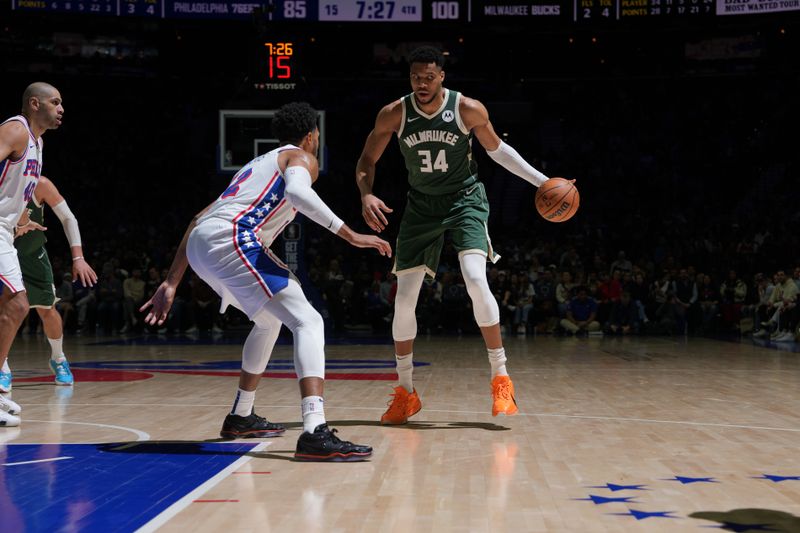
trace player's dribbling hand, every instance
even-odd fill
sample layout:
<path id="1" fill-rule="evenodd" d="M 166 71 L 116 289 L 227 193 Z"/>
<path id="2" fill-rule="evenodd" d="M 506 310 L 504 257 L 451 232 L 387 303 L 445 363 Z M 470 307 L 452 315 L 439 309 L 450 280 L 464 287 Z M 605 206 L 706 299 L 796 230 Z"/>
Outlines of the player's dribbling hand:
<path id="1" fill-rule="evenodd" d="M 144 312 L 148 307 L 152 306 L 152 308 L 143 321 L 150 325 L 162 325 L 166 320 L 175 296 L 176 288 L 165 281 L 158 288 L 151 298 L 140 307 L 140 312 Z"/>
<path id="2" fill-rule="evenodd" d="M 95 285 L 97 281 L 97 276 L 95 272 L 87 262 L 83 258 L 73 261 L 72 273 L 73 275 L 73 282 L 79 279 L 84 287 L 91 287 Z"/>
<path id="3" fill-rule="evenodd" d="M 386 241 L 376 236 L 355 233 L 350 241 L 353 246 L 360 248 L 375 248 L 382 256 L 391 257 L 392 253 L 391 245 Z"/>
<path id="4" fill-rule="evenodd" d="M 362 197 L 362 215 L 369 228 L 377 232 L 381 232 L 388 225 L 388 221 L 383 213 L 393 213 L 392 209 L 386 206 L 384 202 L 372 194 L 367 194 Z"/>

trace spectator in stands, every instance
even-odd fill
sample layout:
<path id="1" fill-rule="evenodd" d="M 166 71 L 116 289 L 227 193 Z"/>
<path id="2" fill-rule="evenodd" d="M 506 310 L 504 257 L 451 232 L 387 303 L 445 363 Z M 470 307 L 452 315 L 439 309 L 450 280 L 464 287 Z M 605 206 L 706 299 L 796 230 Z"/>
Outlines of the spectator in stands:
<path id="1" fill-rule="evenodd" d="M 728 273 L 728 278 L 720 285 L 721 310 L 722 326 L 727 330 L 738 329 L 741 316 L 741 311 L 746 299 L 748 289 L 746 283 L 739 278 L 735 270 L 731 269 Z"/>
<path id="2" fill-rule="evenodd" d="M 622 285 L 620 281 L 620 271 L 616 269 L 611 276 L 606 272 L 599 273 L 600 280 L 598 284 L 598 319 L 602 324 L 607 320 L 614 303 L 620 299 L 622 291 Z"/>
<path id="3" fill-rule="evenodd" d="M 97 286 L 97 317 L 98 323 L 103 334 L 112 334 L 118 331 L 122 315 L 123 290 L 122 283 L 116 276 L 112 262 L 106 262 L 103 267 L 102 275 L 99 280 Z"/>
<path id="4" fill-rule="evenodd" d="M 598 305 L 594 299 L 588 296 L 588 289 L 584 286 L 576 288 L 576 296 L 572 298 L 569 304 L 566 317 L 561 320 L 560 324 L 569 334 L 582 335 L 587 335 L 591 332 L 599 332 L 600 328 L 600 323 L 596 320 Z"/>
<path id="5" fill-rule="evenodd" d="M 681 268 L 676 279 L 672 283 L 671 290 L 675 297 L 676 302 L 682 307 L 684 320 L 689 327 L 689 332 L 693 332 L 698 321 L 695 311 L 697 309 L 698 291 L 695 281 L 691 278 L 687 269 Z"/>
<path id="6" fill-rule="evenodd" d="M 674 334 L 682 332 L 684 329 L 683 325 L 685 314 L 685 309 L 674 294 L 670 290 L 666 295 L 664 301 L 658 307 L 655 313 L 654 333 L 665 334 Z"/>
<path id="7" fill-rule="evenodd" d="M 796 316 L 795 309 L 798 292 L 798 288 L 793 279 L 787 276 L 783 270 L 776 272 L 776 279 L 775 288 L 772 293 L 768 307 L 768 312 L 774 311 L 771 317 L 766 321 L 761 324 L 766 327 L 774 327 L 775 330 L 770 337 L 772 341 L 785 341 L 794 339 L 794 332 L 789 329 L 795 326 Z"/>
<path id="8" fill-rule="evenodd" d="M 703 279 L 698 287 L 698 302 L 701 313 L 701 320 L 699 333 L 709 333 L 713 328 L 714 322 L 719 309 L 719 294 L 715 285 L 713 284 L 710 276 L 706 274 L 698 274 Z"/>
<path id="9" fill-rule="evenodd" d="M 574 295 L 573 292 L 575 285 L 572 281 L 572 274 L 566 270 L 562 272 L 560 281 L 557 285 L 555 291 L 555 297 L 559 314 L 559 318 L 563 318 L 566 316 L 566 312 L 569 302 Z"/>
<path id="10" fill-rule="evenodd" d="M 154 267 L 150 267 L 148 270 L 148 278 L 146 282 L 146 294 L 148 299 L 153 295 L 160 285 L 162 281 L 158 268 Z"/>
<path id="11" fill-rule="evenodd" d="M 624 274 L 625 273 L 630 273 L 633 268 L 631 261 L 627 259 L 625 251 L 619 251 L 616 259 L 611 265 L 610 270 L 610 274 L 613 274 L 617 270 Z"/>
<path id="12" fill-rule="evenodd" d="M 556 306 L 555 293 L 555 284 L 553 278 L 552 270 L 546 269 L 534 284 L 534 288 L 536 296 L 534 303 L 535 317 L 536 326 L 539 333 L 552 333 L 558 324 L 559 318 Z"/>
<path id="13" fill-rule="evenodd" d="M 214 290 L 198 276 L 193 273 L 189 282 L 191 290 L 191 313 L 194 324 L 187 329 L 187 333 L 193 333 L 197 331 L 204 332 L 221 332 L 223 329 L 217 326 L 220 304 L 220 298 Z"/>
<path id="14" fill-rule="evenodd" d="M 529 323 L 529 316 L 533 306 L 535 292 L 533 284 L 528 280 L 527 273 L 523 271 L 512 277 L 512 289 L 514 296 L 516 309 L 514 319 L 514 326 L 517 334 L 526 334 Z"/>
<path id="15" fill-rule="evenodd" d="M 120 333 L 125 333 L 136 327 L 138 323 L 138 310 L 145 301 L 145 291 L 146 285 L 141 276 L 141 270 L 137 268 L 132 270 L 131 276 L 123 281 L 124 309 L 124 325 Z"/>
<path id="16" fill-rule="evenodd" d="M 638 318 L 641 323 L 645 324 L 649 321 L 646 310 L 646 306 L 649 298 L 649 288 L 645 280 L 644 274 L 641 272 L 637 272 L 633 277 L 633 279 L 629 286 L 625 288 L 629 293 L 638 311 Z"/>
<path id="17" fill-rule="evenodd" d="M 582 269 L 582 263 L 575 247 L 571 245 L 561 256 L 559 263 L 561 269 L 573 272 Z"/>
<path id="18" fill-rule="evenodd" d="M 608 322 L 606 326 L 606 334 L 618 334 L 625 335 L 634 334 L 639 332 L 639 311 L 636 305 L 633 301 L 631 295 L 628 291 L 623 291 L 619 300 L 613 304 Z"/>
<path id="19" fill-rule="evenodd" d="M 754 304 L 742 312 L 751 316 L 753 321 L 753 336 L 756 338 L 764 338 L 770 335 L 771 331 L 767 328 L 762 326 L 762 322 L 768 320 L 771 315 L 770 303 L 775 286 L 770 276 L 759 273 L 754 278 L 757 290 L 757 298 Z"/>

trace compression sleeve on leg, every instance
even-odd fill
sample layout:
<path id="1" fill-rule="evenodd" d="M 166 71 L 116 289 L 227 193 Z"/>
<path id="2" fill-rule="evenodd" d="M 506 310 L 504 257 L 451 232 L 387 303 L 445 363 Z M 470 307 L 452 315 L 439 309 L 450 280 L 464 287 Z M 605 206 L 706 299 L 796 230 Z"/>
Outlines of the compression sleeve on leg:
<path id="1" fill-rule="evenodd" d="M 499 323 L 499 306 L 489 287 L 486 274 L 486 257 L 479 253 L 465 253 L 459 259 L 462 273 L 468 293 L 471 298 L 475 320 L 480 327 L 488 327 Z"/>
<path id="2" fill-rule="evenodd" d="M 242 356 L 242 370 L 251 374 L 262 374 L 266 368 L 281 328 L 281 322 L 276 318 L 265 313 L 258 320 L 248 336 L 244 344 Z"/>
<path id="3" fill-rule="evenodd" d="M 424 270 L 409 272 L 397 274 L 397 282 L 398 284 L 394 307 L 394 314 L 392 326 L 392 333 L 394 341 L 404 341 L 414 339 L 417 334 L 416 307 L 420 289 L 424 280 L 425 274 Z"/>

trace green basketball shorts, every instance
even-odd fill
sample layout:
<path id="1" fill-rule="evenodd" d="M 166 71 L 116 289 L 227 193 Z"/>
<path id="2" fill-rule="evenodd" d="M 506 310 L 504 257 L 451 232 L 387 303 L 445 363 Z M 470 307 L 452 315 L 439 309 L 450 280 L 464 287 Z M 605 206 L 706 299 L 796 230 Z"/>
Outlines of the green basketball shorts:
<path id="1" fill-rule="evenodd" d="M 398 274 L 410 271 L 423 270 L 431 277 L 435 276 L 444 242 L 445 234 L 448 233 L 459 256 L 468 252 L 481 253 L 494 263 L 501 257 L 493 251 L 487 227 L 489 215 L 489 205 L 483 184 L 479 182 L 457 192 L 443 195 L 428 195 L 412 190 L 408 194 L 408 199 L 405 211 L 400 224 L 396 247 L 394 272 Z"/>
<path id="2" fill-rule="evenodd" d="M 49 258 L 45 248 L 41 247 L 32 254 L 19 254 L 18 256 L 28 300 L 31 307 L 51 308 L 57 300 L 55 292 L 53 273 Z"/>

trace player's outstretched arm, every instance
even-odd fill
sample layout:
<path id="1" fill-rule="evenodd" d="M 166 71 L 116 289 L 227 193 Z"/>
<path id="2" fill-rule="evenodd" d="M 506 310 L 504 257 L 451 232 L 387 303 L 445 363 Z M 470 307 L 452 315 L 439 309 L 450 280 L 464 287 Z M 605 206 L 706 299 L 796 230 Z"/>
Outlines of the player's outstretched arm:
<path id="1" fill-rule="evenodd" d="M 84 287 L 93 286 L 97 281 L 97 275 L 85 259 L 82 247 L 82 242 L 77 219 L 71 211 L 67 203 L 53 182 L 44 176 L 41 176 L 34 192 L 34 196 L 40 204 L 43 202 L 50 206 L 62 224 L 70 246 L 73 264 L 72 269 L 73 281 L 80 280 Z"/>
<path id="2" fill-rule="evenodd" d="M 150 299 L 141 306 L 139 310 L 143 312 L 152 306 L 145 319 L 145 323 L 152 325 L 162 325 L 165 321 L 175 297 L 176 290 L 182 279 L 189 264 L 186 252 L 188 237 L 196 225 L 199 218 L 213 205 L 211 203 L 193 218 L 184 234 L 171 265 L 166 279 L 161 284 Z"/>
<path id="3" fill-rule="evenodd" d="M 373 194 L 373 188 L 376 165 L 391 139 L 392 134 L 399 130 L 402 118 L 402 103 L 398 100 L 382 108 L 377 117 L 374 128 L 370 133 L 367 138 L 356 168 L 356 182 L 360 192 L 362 204 L 362 216 L 369 227 L 373 230 L 379 232 L 386 228 L 388 221 L 384 214 L 394 212 L 385 203 Z"/>
<path id="4" fill-rule="evenodd" d="M 295 151 L 289 156 L 284 173 L 286 184 L 285 194 L 290 203 L 303 214 L 318 224 L 344 239 L 354 246 L 362 248 L 376 248 L 383 256 L 391 256 L 391 247 L 387 242 L 374 236 L 369 236 L 356 233 L 351 230 L 344 223 L 324 202 L 312 188 L 312 183 L 318 175 L 318 162 L 312 155 L 303 152 Z"/>
<path id="5" fill-rule="evenodd" d="M 549 178 L 526 162 L 516 150 L 501 140 L 494 130 L 489 118 L 488 112 L 482 103 L 474 99 L 463 97 L 461 100 L 459 110 L 466 128 L 473 131 L 475 136 L 491 158 L 510 172 L 522 178 L 537 187 L 543 184 Z"/>

